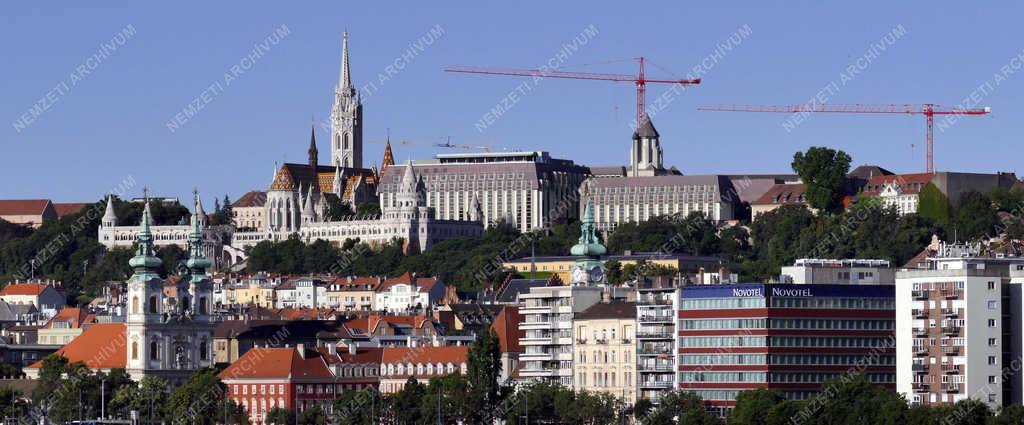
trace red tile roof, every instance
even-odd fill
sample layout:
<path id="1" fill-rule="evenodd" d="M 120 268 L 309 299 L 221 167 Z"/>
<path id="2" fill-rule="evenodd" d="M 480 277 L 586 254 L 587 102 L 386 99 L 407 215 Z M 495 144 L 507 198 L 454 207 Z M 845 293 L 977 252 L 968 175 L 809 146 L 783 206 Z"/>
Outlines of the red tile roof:
<path id="1" fill-rule="evenodd" d="M 59 219 L 61 217 L 66 215 L 73 214 L 77 213 L 90 204 L 88 203 L 54 203 L 53 206 Z"/>
<path id="2" fill-rule="evenodd" d="M 384 280 L 377 290 L 378 291 L 386 291 L 391 287 L 400 284 L 410 285 L 412 280 L 409 272 L 406 273 L 398 277 Z M 439 281 L 435 278 L 431 277 L 417 277 L 416 280 L 417 289 L 421 292 L 429 292 L 432 287 Z"/>
<path id="3" fill-rule="evenodd" d="M 806 190 L 806 184 L 777 184 L 773 186 L 752 204 L 757 205 L 781 204 L 796 205 L 806 205 L 807 202 L 803 195 Z"/>
<path id="4" fill-rule="evenodd" d="M 7 215 L 41 215 L 51 201 L 47 199 L 30 199 L 28 200 L 0 200 L 0 216 Z"/>
<path id="5" fill-rule="evenodd" d="M 381 280 L 375 277 L 338 277 L 331 282 L 328 286 L 328 290 L 338 292 L 365 291 L 376 291 L 381 284 Z"/>
<path id="6" fill-rule="evenodd" d="M 434 364 L 441 363 L 446 364 L 451 363 L 457 365 L 467 362 L 469 346 L 450 346 L 436 347 L 430 346 L 428 347 L 387 347 L 383 349 L 383 353 L 381 361 L 382 364 L 425 364 L 429 363 Z"/>
<path id="7" fill-rule="evenodd" d="M 897 184 L 901 193 L 906 194 L 917 194 L 926 185 L 930 182 L 934 174 L 930 173 L 918 173 L 916 174 L 884 175 L 871 178 L 863 189 L 863 196 L 878 196 L 881 192 L 884 186 L 891 184 Z"/>
<path id="8" fill-rule="evenodd" d="M 232 204 L 232 207 L 260 207 L 264 206 L 267 198 L 265 191 L 250 191 L 242 196 Z"/>
<path id="9" fill-rule="evenodd" d="M 64 307 L 43 327 L 47 329 L 53 329 L 53 324 L 57 322 L 69 322 L 69 328 L 76 329 L 87 323 L 90 316 L 95 318 L 95 316 L 89 314 L 87 310 L 80 308 Z"/>
<path id="10" fill-rule="evenodd" d="M 333 375 L 322 356 L 318 354 L 312 354 L 305 358 L 301 356 L 296 348 L 252 348 L 218 375 L 222 380 L 239 379 L 286 379 L 309 378 L 333 378 Z"/>
<path id="11" fill-rule="evenodd" d="M 91 369 L 103 369 L 122 368 L 126 367 L 127 358 L 126 327 L 124 323 L 105 323 L 88 326 L 81 334 L 54 354 L 67 358 L 70 363 L 81 362 Z M 35 369 L 41 368 L 42 360 L 27 367 Z"/>
<path id="12" fill-rule="evenodd" d="M 518 312 L 518 308 L 514 306 L 504 306 L 502 310 L 495 319 L 491 327 L 498 337 L 501 352 L 513 352 L 520 353 L 524 352 L 523 348 L 519 343 L 520 339 L 525 337 L 525 331 L 519 329 L 519 323 L 523 321 L 523 315 Z"/>
<path id="13" fill-rule="evenodd" d="M 43 292 L 50 285 L 38 283 L 13 283 L 0 290 L 0 296 L 15 295 L 20 295 L 37 296 Z"/>

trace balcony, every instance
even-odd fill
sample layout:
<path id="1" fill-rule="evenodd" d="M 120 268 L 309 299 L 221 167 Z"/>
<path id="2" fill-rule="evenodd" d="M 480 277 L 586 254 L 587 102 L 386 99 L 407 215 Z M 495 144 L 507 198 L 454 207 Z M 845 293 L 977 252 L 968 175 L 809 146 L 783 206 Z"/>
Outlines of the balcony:
<path id="1" fill-rule="evenodd" d="M 912 365 L 912 371 L 916 373 L 927 373 L 929 370 L 929 365 L 926 364 L 916 363 Z"/>
<path id="2" fill-rule="evenodd" d="M 649 322 L 647 323 L 655 322 L 668 323 L 672 323 L 675 321 L 671 315 L 653 314 L 654 315 L 642 315 L 638 317 L 638 322 Z"/>
<path id="3" fill-rule="evenodd" d="M 949 383 L 951 384 L 947 384 L 943 385 L 942 391 L 948 393 L 958 393 L 962 390 L 960 384 L 956 383 Z"/>
<path id="4" fill-rule="evenodd" d="M 548 304 L 535 304 L 527 303 L 527 304 L 519 308 L 520 315 L 522 314 L 551 313 L 552 309 L 552 305 Z"/>
<path id="5" fill-rule="evenodd" d="M 540 351 L 541 352 L 532 352 L 528 351 L 520 354 L 520 361 L 549 361 L 553 359 L 553 355 L 552 353 Z"/>
<path id="6" fill-rule="evenodd" d="M 927 300 L 929 297 L 929 291 L 925 290 L 916 290 L 912 291 L 912 297 L 916 300 Z"/>
<path id="7" fill-rule="evenodd" d="M 655 347 L 649 348 L 641 348 L 637 350 L 638 355 L 643 356 L 672 356 L 672 347 L 665 348 Z"/>
<path id="8" fill-rule="evenodd" d="M 944 335 L 951 336 L 956 336 L 960 335 L 961 327 L 957 326 L 945 326 L 941 328 Z"/>
<path id="9" fill-rule="evenodd" d="M 576 343 L 580 345 L 584 345 L 587 344 L 587 340 L 588 341 L 586 337 L 580 337 L 576 339 Z"/>
<path id="10" fill-rule="evenodd" d="M 595 338 L 595 343 L 600 344 L 607 344 L 608 342 L 609 341 L 605 338 L 597 338 L 596 340 Z"/>
<path id="11" fill-rule="evenodd" d="M 942 364 L 941 367 L 942 373 L 949 375 L 952 374 L 960 374 L 962 370 L 961 368 L 962 366 L 958 364 Z"/>
<path id="12" fill-rule="evenodd" d="M 929 354 L 929 346 L 921 345 L 919 346 L 914 346 L 914 355 L 918 357 L 922 357 L 930 355 Z"/>
<path id="13" fill-rule="evenodd" d="M 927 337 L 929 334 L 929 330 L 930 329 L 926 328 L 915 327 L 913 330 L 913 335 L 916 337 Z"/>
<path id="14" fill-rule="evenodd" d="M 527 336 L 519 340 L 522 345 L 547 345 L 552 344 L 552 336 Z"/>
<path id="15" fill-rule="evenodd" d="M 949 308 L 945 308 L 943 309 L 942 310 L 942 314 L 944 318 L 955 318 L 959 316 L 959 312 L 957 309 Z"/>
<path id="16" fill-rule="evenodd" d="M 550 320 L 536 320 L 532 321 L 525 321 L 520 323 L 520 327 L 524 330 L 535 329 L 545 329 L 553 327 L 554 323 Z"/>
<path id="17" fill-rule="evenodd" d="M 641 380 L 638 385 L 642 388 L 670 388 L 673 386 L 673 382 L 669 380 Z"/>
<path id="18" fill-rule="evenodd" d="M 957 346 L 943 346 L 942 349 L 943 354 L 950 355 L 960 355 L 961 347 Z"/>
<path id="19" fill-rule="evenodd" d="M 638 367 L 638 371 L 661 372 L 669 372 L 673 371 L 673 364 L 645 364 L 641 363 Z"/>
<path id="20" fill-rule="evenodd" d="M 637 339 L 670 339 L 674 337 L 671 331 L 638 331 L 636 335 Z"/>
<path id="21" fill-rule="evenodd" d="M 550 377 L 555 375 L 555 371 L 552 369 L 520 369 L 519 372 L 521 377 Z"/>
<path id="22" fill-rule="evenodd" d="M 912 389 L 916 392 L 927 392 L 930 390 L 931 384 L 926 382 L 913 382 L 912 385 Z"/>
<path id="23" fill-rule="evenodd" d="M 916 309 L 914 310 L 913 311 L 913 317 L 917 319 L 927 319 L 929 316 L 929 312 L 928 310 L 920 309 Z"/>
<path id="24" fill-rule="evenodd" d="M 962 291 L 960 290 L 942 290 L 941 292 L 941 296 L 947 299 L 954 299 L 961 298 L 962 296 Z"/>
<path id="25" fill-rule="evenodd" d="M 632 339 L 630 338 L 623 338 L 621 341 L 622 344 L 630 344 L 632 343 Z"/>

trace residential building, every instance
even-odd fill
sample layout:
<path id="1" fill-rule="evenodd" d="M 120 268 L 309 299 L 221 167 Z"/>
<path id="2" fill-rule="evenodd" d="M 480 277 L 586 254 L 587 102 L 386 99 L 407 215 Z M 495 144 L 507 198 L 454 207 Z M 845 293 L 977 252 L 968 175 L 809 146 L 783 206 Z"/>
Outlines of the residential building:
<path id="1" fill-rule="evenodd" d="M 236 279 L 228 279 L 220 286 L 224 292 L 224 306 L 231 306 L 272 308 L 278 305 L 276 288 L 288 279 L 279 275 L 272 275 L 260 273 Z"/>
<path id="2" fill-rule="evenodd" d="M 806 185 L 802 183 L 787 183 L 783 184 L 776 184 L 755 201 L 751 203 L 751 217 L 756 219 L 760 214 L 772 211 L 782 206 L 787 205 L 803 206 L 809 208 L 812 212 L 816 210 L 811 208 L 809 203 L 805 196 L 806 189 Z"/>
<path id="3" fill-rule="evenodd" d="M 844 283 L 851 284 L 895 284 L 896 269 L 891 266 L 888 260 L 866 259 L 811 259 L 804 258 L 796 260 L 792 266 L 785 266 L 781 268 L 780 283 L 809 284 Z"/>
<path id="4" fill-rule="evenodd" d="M 945 195 L 950 203 L 955 205 L 962 193 L 969 191 L 986 192 L 993 188 L 999 187 L 1007 189 L 1011 188 L 1017 181 L 1015 174 L 1001 172 L 993 174 L 949 172 L 890 175 L 873 176 L 862 189 L 861 196 L 879 198 L 885 206 L 894 207 L 901 214 L 917 213 L 919 203 L 918 194 L 927 184 L 932 183 L 941 192 Z"/>
<path id="5" fill-rule="evenodd" d="M 233 217 L 233 223 L 238 229 L 251 230 L 263 229 L 265 225 L 265 214 L 266 210 L 265 206 L 267 198 L 266 192 L 253 190 L 248 192 L 231 204 Z"/>
<path id="6" fill-rule="evenodd" d="M 933 253 L 896 273 L 897 341 L 897 389 L 910 403 L 923 405 L 950 404 L 970 398 L 984 402 L 994 409 L 1022 402 L 1022 388 L 1019 366 L 1022 342 L 1022 321 L 1021 284 L 1024 280 L 1024 258 L 1013 256 L 989 256 L 981 254 L 979 247 L 961 244 L 939 243 Z"/>
<path id="7" fill-rule="evenodd" d="M 0 219 L 4 220 L 11 223 L 23 225 L 34 228 L 38 228 L 46 221 L 56 220 L 58 216 L 53 204 L 49 199 L 27 199 L 25 200 L 0 200 Z"/>
<path id="8" fill-rule="evenodd" d="M 305 308 L 316 309 L 326 306 L 328 301 L 326 283 L 322 280 L 318 278 L 306 277 L 288 279 L 286 282 L 280 284 L 275 288 L 277 304 L 276 308 Z"/>
<path id="9" fill-rule="evenodd" d="M 520 382 L 544 382 L 569 386 L 573 386 L 573 316 L 601 301 L 602 289 L 598 287 L 586 286 L 532 287 L 529 292 L 519 296 L 519 313 L 523 315 L 523 319 L 518 328 L 526 334 L 519 342 L 525 351 L 519 356 L 520 366 L 514 378 Z"/>
<path id="10" fill-rule="evenodd" d="M 382 394 L 389 394 L 401 391 L 409 379 L 414 379 L 424 385 L 430 378 L 459 373 L 466 375 L 469 346 L 446 346 L 444 347 L 384 347 L 380 367 L 380 385 L 379 389 Z"/>
<path id="11" fill-rule="evenodd" d="M 58 312 L 49 322 L 39 329 L 38 334 L 38 340 L 39 344 L 61 345 L 67 344 L 81 334 L 86 325 L 95 322 L 95 315 L 89 314 L 87 310 L 82 308 L 65 307 Z"/>
<path id="12" fill-rule="evenodd" d="M 32 305 L 46 316 L 51 316 L 66 305 L 66 295 L 60 282 L 37 280 L 30 281 L 13 281 L 0 291 L 0 300 L 15 305 Z"/>
<path id="13" fill-rule="evenodd" d="M 481 220 L 486 228 L 501 221 L 512 224 L 523 233 L 570 221 L 578 217 L 580 203 L 578 193 L 579 186 L 589 174 L 588 169 L 569 160 L 551 158 L 547 151 L 531 152 L 503 152 L 448 154 L 438 154 L 433 161 L 416 161 L 411 164 L 422 179 L 424 205 L 434 209 L 439 220 L 470 221 Z M 402 190 L 402 170 L 398 167 L 390 167 L 382 172 L 379 189 L 380 206 L 395 205 Z"/>
<path id="14" fill-rule="evenodd" d="M 680 281 L 669 277 L 651 277 L 638 280 L 636 288 L 636 359 L 637 397 L 657 403 L 663 394 L 678 387 L 677 376 L 678 367 L 676 362 L 678 354 L 677 337 L 678 333 L 677 324 Z"/>
<path id="15" fill-rule="evenodd" d="M 431 340 L 441 335 L 437 325 L 430 317 L 419 315 L 389 315 L 371 314 L 365 317 L 358 317 L 347 321 L 344 325 L 347 331 L 355 336 L 369 339 L 374 338 L 399 337 L 403 340 L 413 336 L 417 340 L 422 339 Z"/>
<path id="16" fill-rule="evenodd" d="M 379 286 L 375 294 L 374 306 L 377 310 L 394 313 L 399 312 L 406 312 L 416 310 L 426 311 L 438 302 L 443 296 L 445 292 L 445 284 L 436 277 L 418 277 L 407 273 L 395 278 L 385 279 Z"/>
<path id="17" fill-rule="evenodd" d="M 890 389 L 896 389 L 896 342 L 895 285 L 804 284 L 731 284 L 682 286 L 675 315 L 678 319 L 678 388 L 698 395 L 722 415 L 727 414 L 740 391 L 761 388 L 778 390 L 786 399 L 803 400 L 819 394 L 825 382 L 852 372 L 862 372 L 869 381 Z"/>
<path id="18" fill-rule="evenodd" d="M 501 311 L 494 320 L 490 328 L 498 338 L 501 354 L 501 373 L 498 381 L 504 384 L 510 384 L 513 375 L 519 365 L 519 358 L 525 350 L 519 341 L 526 336 L 525 332 L 520 328 L 523 318 L 516 306 L 504 305 Z"/>
<path id="19" fill-rule="evenodd" d="M 284 347 L 302 345 L 309 347 L 319 346 L 323 341 L 330 339 L 335 345 L 340 344 L 344 345 L 356 339 L 343 324 L 335 320 L 315 319 L 310 320 L 258 319 L 253 318 L 245 320 L 225 320 L 218 323 L 213 334 L 215 364 L 223 365 L 233 363 L 250 350 L 259 347 Z"/>
<path id="20" fill-rule="evenodd" d="M 377 277 L 359 277 L 350 276 L 336 278 L 328 284 L 326 293 L 327 299 L 327 305 L 342 311 L 375 311 L 376 291 L 383 282 L 383 278 Z"/>
<path id="21" fill-rule="evenodd" d="M 335 376 L 322 354 L 299 346 L 294 348 L 254 348 L 248 352 L 221 372 L 219 376 L 226 388 L 225 395 L 247 411 L 253 424 L 266 424 L 266 414 L 273 408 L 283 408 L 295 411 L 299 414 L 306 409 L 316 406 L 321 408 L 326 412 L 332 412 L 332 401 L 342 392 L 334 381 Z"/>
<path id="22" fill-rule="evenodd" d="M 636 368 L 641 367 L 654 368 L 658 367 L 652 362 L 638 362 L 636 356 L 637 345 L 636 334 L 637 325 L 636 304 L 620 301 L 607 302 L 597 303 L 583 311 L 575 314 L 573 325 L 575 329 L 575 343 L 574 347 L 575 371 L 574 389 L 608 393 L 624 401 L 627 405 L 631 405 L 636 401 L 637 389 Z M 664 364 L 664 370 L 672 372 L 672 363 Z"/>
<path id="23" fill-rule="evenodd" d="M 53 206 L 58 219 L 68 215 L 78 213 L 88 206 L 94 205 L 90 203 L 53 203 Z"/>

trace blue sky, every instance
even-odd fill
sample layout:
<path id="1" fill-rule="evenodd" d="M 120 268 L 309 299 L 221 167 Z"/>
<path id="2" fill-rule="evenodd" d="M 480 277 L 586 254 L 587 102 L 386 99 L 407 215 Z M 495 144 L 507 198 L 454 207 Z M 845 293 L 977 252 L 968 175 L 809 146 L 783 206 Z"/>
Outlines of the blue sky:
<path id="1" fill-rule="evenodd" d="M 826 145 L 850 151 L 856 163 L 877 163 L 900 173 L 923 170 L 925 125 L 922 117 L 814 114 L 794 128 L 786 129 L 787 114 L 697 112 L 697 105 L 725 103 L 786 104 L 807 102 L 820 93 L 831 103 L 927 103 L 993 107 L 991 116 L 966 118 L 935 134 L 937 169 L 982 172 L 1017 171 L 1024 81 L 1024 31 L 1018 23 L 1024 7 L 1007 2 L 976 4 L 957 2 L 734 2 L 592 2 L 573 4 L 546 2 L 326 2 L 319 3 L 239 2 L 198 2 L 40 5 L 36 2 L 5 3 L 0 18 L 3 64 L 0 70 L 0 142 L 2 158 L 0 198 L 49 198 L 59 201 L 93 201 L 130 178 L 136 182 L 129 195 L 139 195 L 144 184 L 160 195 L 186 196 L 197 186 L 211 205 L 213 196 L 237 196 L 268 185 L 274 161 L 304 162 L 311 117 L 327 118 L 339 69 L 341 32 L 350 31 L 353 80 L 361 88 L 373 83 L 372 93 L 364 93 L 365 140 L 382 140 L 388 127 L 393 138 L 437 143 L 449 135 L 454 143 L 541 150 L 588 165 L 627 164 L 635 91 L 629 83 L 477 76 L 441 72 L 446 65 L 534 68 L 553 61 L 570 71 L 635 73 L 635 63 L 612 61 L 643 55 L 661 67 L 648 66 L 650 77 L 685 76 L 704 62 L 703 85 L 675 93 L 660 85 L 649 85 L 648 104 L 670 97 L 653 119 L 662 136 L 666 162 L 689 174 L 788 172 L 792 153 L 813 145 Z M 396 160 L 428 158 L 441 150 L 426 147 L 395 146 Z M 250 63 L 241 59 L 282 27 L 287 33 Z M 167 124 L 199 98 L 204 107 L 171 132 Z M 484 127 L 485 114 L 517 91 L 512 107 Z M 379 163 L 383 144 L 366 143 L 365 162 Z M 318 129 L 322 162 L 327 162 L 327 132 Z M 556 54 L 583 35 L 573 54 L 560 58 Z M 224 74 L 242 63 L 246 67 L 226 84 Z M 113 42 L 118 45 L 99 60 L 88 60 Z"/>

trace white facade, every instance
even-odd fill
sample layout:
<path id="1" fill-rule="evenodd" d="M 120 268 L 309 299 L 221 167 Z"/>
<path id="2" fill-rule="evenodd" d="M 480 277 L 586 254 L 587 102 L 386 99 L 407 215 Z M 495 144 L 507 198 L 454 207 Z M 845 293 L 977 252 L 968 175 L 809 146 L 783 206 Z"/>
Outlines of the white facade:
<path id="1" fill-rule="evenodd" d="M 374 307 L 378 310 L 383 310 L 389 312 L 402 312 L 420 308 L 428 308 L 436 303 L 443 297 L 444 291 L 444 284 L 438 281 L 427 287 L 402 283 L 392 284 L 383 289 L 379 290 L 375 295 Z"/>
<path id="2" fill-rule="evenodd" d="M 287 288 L 276 288 L 277 298 L 276 302 L 277 308 L 321 308 L 328 307 L 327 289 L 323 282 L 315 279 L 306 278 L 292 279 Z"/>
<path id="3" fill-rule="evenodd" d="M 792 266 L 782 267 L 780 279 L 781 283 L 807 284 L 894 284 L 896 271 L 887 260 L 857 259 L 847 259 L 843 260 L 831 259 L 797 259 Z"/>
<path id="4" fill-rule="evenodd" d="M 524 317 L 518 328 L 527 334 L 519 342 L 525 348 L 519 359 L 521 366 L 518 379 L 521 382 L 545 382 L 573 387 L 574 361 L 573 318 L 575 313 L 580 312 L 601 301 L 602 288 L 577 286 L 558 286 L 556 287 L 536 287 L 518 297 L 519 311 Z"/>
<path id="5" fill-rule="evenodd" d="M 891 182 L 883 185 L 881 192 L 878 196 L 882 201 L 884 206 L 889 207 L 895 207 L 899 214 L 904 215 L 917 212 L 918 208 L 918 192 L 908 193 L 902 192 L 899 182 Z"/>
<path id="6" fill-rule="evenodd" d="M 897 390 L 913 404 L 931 404 L 952 403 L 969 398 L 979 399 L 996 409 L 1021 400 L 1019 352 L 1021 344 L 1020 278 L 1015 276 L 1024 273 L 1024 259 L 983 257 L 961 246 L 943 244 L 936 257 L 927 259 L 928 269 L 901 269 L 896 279 Z M 1016 369 L 1005 360 L 1016 358 Z M 1004 399 L 1005 394 L 1011 394 L 1011 400 Z M 1019 311 L 1009 310 L 1014 304 Z"/>

